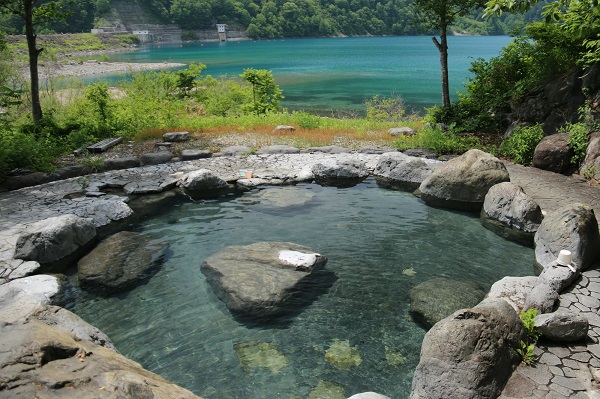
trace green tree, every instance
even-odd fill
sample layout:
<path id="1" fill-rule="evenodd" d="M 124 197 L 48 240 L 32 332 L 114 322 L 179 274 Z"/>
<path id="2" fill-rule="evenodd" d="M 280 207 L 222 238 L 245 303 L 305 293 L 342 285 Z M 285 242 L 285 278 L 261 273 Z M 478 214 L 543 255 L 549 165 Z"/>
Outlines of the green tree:
<path id="1" fill-rule="evenodd" d="M 39 93 L 39 85 L 38 62 L 39 56 L 43 49 L 37 47 L 37 38 L 36 29 L 41 25 L 43 25 L 66 18 L 67 14 L 62 11 L 59 2 L 53 1 L 42 3 L 37 0 L 0 0 L 0 11 L 18 16 L 24 21 L 25 33 L 28 49 L 30 79 L 31 99 L 32 115 L 34 123 L 38 123 L 43 117 Z"/>
<path id="2" fill-rule="evenodd" d="M 279 108 L 279 101 L 284 98 L 282 95 L 282 90 L 276 85 L 271 71 L 267 70 L 258 70 L 251 68 L 244 70 L 244 73 L 240 75 L 242 79 L 252 85 L 253 98 L 252 107 L 253 111 L 257 114 L 265 114 L 269 112 L 277 111 Z"/>
<path id="3" fill-rule="evenodd" d="M 418 18 L 419 22 L 425 26 L 435 29 L 439 32 L 440 40 L 434 37 L 432 39 L 440 54 L 441 73 L 442 83 L 442 99 L 443 107 L 450 108 L 451 103 L 450 99 L 448 69 L 448 43 L 447 39 L 448 29 L 458 18 L 467 14 L 475 7 L 483 6 L 484 0 L 415 0 L 415 5 L 420 14 Z"/>

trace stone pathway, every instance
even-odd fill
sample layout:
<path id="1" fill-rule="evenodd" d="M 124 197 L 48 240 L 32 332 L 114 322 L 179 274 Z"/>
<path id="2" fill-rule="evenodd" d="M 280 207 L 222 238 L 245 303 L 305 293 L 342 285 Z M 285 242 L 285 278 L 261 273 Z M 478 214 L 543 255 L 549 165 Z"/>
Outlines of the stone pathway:
<path id="1" fill-rule="evenodd" d="M 560 295 L 559 310 L 567 310 L 573 312 L 579 312 L 589 319 L 590 327 L 587 342 L 569 345 L 544 342 L 542 337 L 536 348 L 537 364 L 532 367 L 520 365 L 507 384 L 500 399 L 523 399 L 536 398 L 557 399 L 561 398 L 590 399 L 600 399 L 600 391 L 598 386 L 594 386 L 592 372 L 600 367 L 600 264 L 595 269 L 584 272 L 574 285 Z M 518 184 L 539 203 L 543 211 L 547 213 L 570 203 L 584 203 L 592 206 L 598 218 L 600 214 L 600 188 L 591 186 L 584 180 L 577 177 L 569 177 L 537 169 L 511 164 L 506 164 L 512 181 Z"/>

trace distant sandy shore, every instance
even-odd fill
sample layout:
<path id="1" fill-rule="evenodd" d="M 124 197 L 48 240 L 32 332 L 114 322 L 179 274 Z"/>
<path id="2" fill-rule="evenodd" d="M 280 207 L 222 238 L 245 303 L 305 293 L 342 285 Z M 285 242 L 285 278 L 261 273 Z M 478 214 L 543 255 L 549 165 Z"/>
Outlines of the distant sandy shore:
<path id="1" fill-rule="evenodd" d="M 187 64 L 166 62 L 158 63 L 137 63 L 115 62 L 106 62 L 91 60 L 80 62 L 71 62 L 64 64 L 55 64 L 55 63 L 40 65 L 40 78 L 44 79 L 49 78 L 62 76 L 75 77 L 122 74 L 145 70 L 156 70 L 167 69 L 185 66 Z"/>

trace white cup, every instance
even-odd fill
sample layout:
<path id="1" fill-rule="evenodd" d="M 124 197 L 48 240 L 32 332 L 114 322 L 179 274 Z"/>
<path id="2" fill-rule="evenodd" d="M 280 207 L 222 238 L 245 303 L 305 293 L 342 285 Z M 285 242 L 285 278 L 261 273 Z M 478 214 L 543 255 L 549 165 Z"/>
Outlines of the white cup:
<path id="1" fill-rule="evenodd" d="M 557 261 L 558 264 L 564 266 L 568 266 L 571 264 L 572 260 L 572 255 L 570 251 L 568 250 L 561 250 L 558 256 Z"/>

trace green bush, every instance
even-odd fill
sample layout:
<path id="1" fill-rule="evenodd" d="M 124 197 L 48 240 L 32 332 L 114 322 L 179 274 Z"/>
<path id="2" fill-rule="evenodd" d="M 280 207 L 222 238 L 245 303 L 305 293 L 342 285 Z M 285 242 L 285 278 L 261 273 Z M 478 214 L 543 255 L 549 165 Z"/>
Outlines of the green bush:
<path id="1" fill-rule="evenodd" d="M 532 162 L 535 148 L 542 139 L 543 137 L 543 130 L 541 124 L 536 124 L 536 125 L 524 127 L 518 127 L 511 136 L 503 141 L 500 146 L 500 153 L 512 159 L 515 163 L 524 164 L 529 164 Z"/>
<path id="2" fill-rule="evenodd" d="M 419 148 L 428 150 L 434 152 L 439 155 L 446 154 L 461 154 L 472 148 L 481 148 L 481 144 L 477 137 L 464 137 L 457 134 L 453 130 L 443 131 L 442 129 L 430 127 L 424 127 L 418 131 L 416 135 L 410 136 L 402 136 L 394 141 L 394 146 L 400 150 L 412 148 Z"/>
<path id="3" fill-rule="evenodd" d="M 294 112 L 292 115 L 294 120 L 299 127 L 306 129 L 318 129 L 321 125 L 321 121 L 319 117 L 315 115 L 310 114 L 306 112 Z"/>
<path id="4" fill-rule="evenodd" d="M 371 98 L 364 101 L 366 108 L 366 116 L 368 120 L 379 121 L 398 122 L 404 119 L 406 111 L 404 101 L 399 97 L 387 98 L 376 95 Z"/>
<path id="5" fill-rule="evenodd" d="M 585 158 L 586 154 L 588 138 L 588 134 L 589 130 L 587 124 L 579 122 L 574 124 L 568 124 L 561 130 L 569 133 L 568 142 L 568 146 L 573 150 L 574 154 L 571 159 L 571 163 L 579 166 Z"/>

